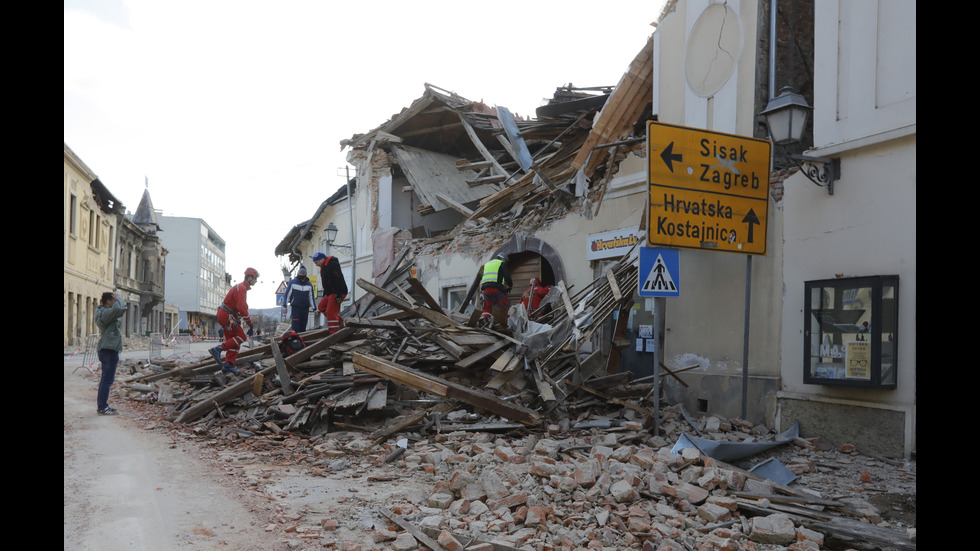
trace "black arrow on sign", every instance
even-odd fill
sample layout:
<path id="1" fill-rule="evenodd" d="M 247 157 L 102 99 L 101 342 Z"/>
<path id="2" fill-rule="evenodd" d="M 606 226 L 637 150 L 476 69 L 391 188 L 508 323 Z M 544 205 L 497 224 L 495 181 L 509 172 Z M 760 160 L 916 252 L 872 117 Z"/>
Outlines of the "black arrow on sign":
<path id="1" fill-rule="evenodd" d="M 680 154 L 672 154 L 672 148 L 674 144 L 672 141 L 662 152 L 661 157 L 667 166 L 670 171 L 673 172 L 672 162 L 677 161 L 679 162 L 683 160 L 683 156 Z"/>
<path id="2" fill-rule="evenodd" d="M 754 225 L 761 223 L 757 216 L 754 212 L 754 210 L 750 208 L 750 209 L 746 215 L 742 220 L 743 223 L 747 223 L 749 226 L 748 230 L 747 243 L 753 243 L 753 235 Z"/>

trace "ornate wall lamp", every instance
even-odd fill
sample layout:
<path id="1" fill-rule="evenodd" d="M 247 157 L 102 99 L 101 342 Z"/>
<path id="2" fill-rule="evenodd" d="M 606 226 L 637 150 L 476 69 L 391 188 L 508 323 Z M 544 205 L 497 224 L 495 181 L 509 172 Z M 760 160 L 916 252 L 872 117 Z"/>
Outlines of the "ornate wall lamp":
<path id="1" fill-rule="evenodd" d="M 334 243 L 339 229 L 331 222 L 325 227 L 325 235 L 328 248 L 334 247 L 345 250 L 350 254 L 352 250 L 351 245 L 338 245 Z"/>
<path id="2" fill-rule="evenodd" d="M 762 114 L 765 118 L 773 143 L 780 145 L 786 145 L 800 142 L 812 109 L 802 95 L 791 92 L 789 87 L 783 87 L 778 96 L 770 100 Z M 826 187 L 831 196 L 834 192 L 834 182 L 840 178 L 840 159 L 835 159 L 794 154 L 789 157 L 800 162 L 801 171 L 810 181 L 821 187 Z"/>

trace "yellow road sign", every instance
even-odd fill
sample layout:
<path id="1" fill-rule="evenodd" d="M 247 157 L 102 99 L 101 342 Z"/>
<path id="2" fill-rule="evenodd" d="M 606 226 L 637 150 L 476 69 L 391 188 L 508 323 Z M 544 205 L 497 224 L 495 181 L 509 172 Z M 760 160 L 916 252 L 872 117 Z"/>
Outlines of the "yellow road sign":
<path id="1" fill-rule="evenodd" d="M 766 254 L 766 233 L 768 214 L 771 141 L 648 121 L 649 194 L 648 246 L 703 249 L 762 255 Z"/>

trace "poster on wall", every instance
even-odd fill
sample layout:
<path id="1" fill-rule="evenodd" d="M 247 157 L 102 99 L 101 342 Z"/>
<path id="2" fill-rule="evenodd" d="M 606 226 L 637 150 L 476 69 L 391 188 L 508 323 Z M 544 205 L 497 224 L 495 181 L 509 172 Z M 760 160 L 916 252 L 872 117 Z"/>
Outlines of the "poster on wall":
<path id="1" fill-rule="evenodd" d="M 846 359 L 845 357 L 846 378 L 853 379 L 871 380 L 871 375 L 870 363 L 871 355 L 871 343 L 868 341 L 851 341 L 846 344 Z"/>

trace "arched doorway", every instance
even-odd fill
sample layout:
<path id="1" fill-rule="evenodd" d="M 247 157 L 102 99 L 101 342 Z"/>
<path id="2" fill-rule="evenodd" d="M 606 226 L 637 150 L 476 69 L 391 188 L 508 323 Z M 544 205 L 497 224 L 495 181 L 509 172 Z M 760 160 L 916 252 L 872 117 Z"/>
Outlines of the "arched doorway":
<path id="1" fill-rule="evenodd" d="M 508 296 L 512 305 L 518 303 L 523 292 L 528 288 L 530 277 L 536 277 L 546 285 L 553 285 L 565 279 L 565 270 L 560 257 L 555 249 L 548 243 L 538 238 L 518 235 L 497 249 L 494 253 L 503 253 L 509 255 L 509 265 L 514 286 Z"/>

